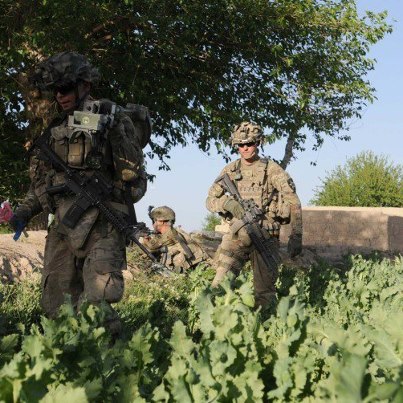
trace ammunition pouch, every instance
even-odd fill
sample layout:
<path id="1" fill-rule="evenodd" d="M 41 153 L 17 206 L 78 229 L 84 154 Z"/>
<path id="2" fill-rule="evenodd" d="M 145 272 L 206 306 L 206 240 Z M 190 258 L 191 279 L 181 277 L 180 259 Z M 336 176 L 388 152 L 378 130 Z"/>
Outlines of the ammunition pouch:
<path id="1" fill-rule="evenodd" d="M 271 223 L 267 221 L 264 221 L 263 223 L 263 227 L 266 231 L 270 237 L 273 237 L 278 239 L 280 234 L 280 224 L 276 222 L 273 222 Z"/>
<path id="2" fill-rule="evenodd" d="M 71 167 L 78 169 L 84 169 L 88 168 L 87 160 L 89 160 L 89 156 L 93 155 L 95 150 L 93 146 L 96 142 L 95 137 L 100 136 L 100 133 L 93 133 L 83 130 L 75 130 L 72 128 L 65 126 L 56 126 L 51 129 L 51 136 L 55 153 L 65 162 Z"/>

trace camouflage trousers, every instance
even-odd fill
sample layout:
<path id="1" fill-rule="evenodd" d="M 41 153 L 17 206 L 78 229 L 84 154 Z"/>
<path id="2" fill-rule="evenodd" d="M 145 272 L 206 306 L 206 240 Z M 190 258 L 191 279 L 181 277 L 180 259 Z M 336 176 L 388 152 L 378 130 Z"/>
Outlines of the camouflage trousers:
<path id="1" fill-rule="evenodd" d="M 102 229 L 100 224 L 96 222 L 85 243 L 83 248 L 77 249 L 72 248 L 67 236 L 59 233 L 55 227 L 50 228 L 46 242 L 44 258 L 44 268 L 42 274 L 42 289 L 41 306 L 48 317 L 53 317 L 57 314 L 58 308 L 64 303 L 66 294 L 71 296 L 72 303 L 78 310 L 82 301 L 86 300 L 93 304 L 98 304 L 105 300 L 108 304 L 120 301 L 123 295 L 124 285 L 122 270 L 126 268 L 126 255 L 124 237 L 108 224 L 108 228 Z M 119 334 L 121 325 L 117 313 L 111 308 L 109 317 L 107 317 L 105 325 L 112 335 Z"/>
<path id="2" fill-rule="evenodd" d="M 229 271 L 238 276 L 246 261 L 251 260 L 253 275 L 255 301 L 256 306 L 267 306 L 273 303 L 276 298 L 276 290 L 275 285 L 278 275 L 278 266 L 267 267 L 261 256 L 256 250 L 251 241 L 244 228 L 242 228 L 236 233 L 231 233 L 224 234 L 222 241 L 214 257 L 214 266 L 216 270 L 216 274 L 212 284 L 213 287 L 218 285 L 224 278 Z M 280 262 L 279 246 L 279 242 L 277 238 L 271 237 L 267 234 L 266 244 L 276 261 Z"/>

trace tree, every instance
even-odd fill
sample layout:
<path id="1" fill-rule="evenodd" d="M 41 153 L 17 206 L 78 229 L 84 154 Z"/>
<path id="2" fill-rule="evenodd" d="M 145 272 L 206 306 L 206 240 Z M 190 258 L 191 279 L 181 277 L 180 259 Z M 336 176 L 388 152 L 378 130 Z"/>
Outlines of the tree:
<path id="1" fill-rule="evenodd" d="M 369 151 L 365 151 L 348 160 L 344 166 L 338 166 L 322 180 L 322 185 L 316 189 L 314 197 L 311 201 L 312 204 L 322 206 L 351 206 L 374 207 L 403 207 L 403 165 L 390 162 L 386 156 L 377 156 L 373 153 Z"/>
<path id="2" fill-rule="evenodd" d="M 28 175 L 21 173 L 26 173 L 27 161 L 24 157 L 25 153 L 23 145 L 25 141 L 25 133 L 23 129 L 17 126 L 16 122 L 8 116 L 0 122 L 0 202 L 8 199 L 13 200 L 24 191 L 28 183 Z M 5 105 L 0 102 L 0 116 L 6 115 Z"/>
<path id="3" fill-rule="evenodd" d="M 32 137 L 40 131 L 48 116 L 37 116 L 26 76 L 38 61 L 59 51 L 74 50 L 86 54 L 94 64 L 100 67 L 103 79 L 98 88 L 98 96 L 111 98 L 119 103 L 134 102 L 150 106 L 154 123 L 154 134 L 149 157 L 159 156 L 163 169 L 169 169 L 165 161 L 172 146 L 193 142 L 206 152 L 213 146 L 225 155 L 231 127 L 243 120 L 254 120 L 270 131 L 266 139 L 271 142 L 284 137 L 287 141 L 282 166 L 286 167 L 292 159 L 295 150 L 303 150 L 307 135 L 313 135 L 315 149 L 321 146 L 326 135 L 348 140 L 348 136 L 338 134 L 351 118 L 360 117 L 361 108 L 374 99 L 374 90 L 366 79 L 366 73 L 374 67 L 374 61 L 367 56 L 370 47 L 392 30 L 386 21 L 387 13 L 368 13 L 362 17 L 358 15 L 355 0 L 280 0 L 276 1 L 258 0 L 158 0 L 142 1 L 136 0 L 114 1 L 108 0 L 68 1 L 44 0 L 38 3 L 27 0 L 0 0 L 0 63 L 2 67 L 0 102 L 6 111 L 0 118 L 0 142 L 25 128 L 25 137 Z"/>
<path id="4" fill-rule="evenodd" d="M 202 225 L 202 230 L 207 231 L 215 231 L 215 227 L 221 223 L 221 219 L 218 214 L 213 213 L 209 213 L 205 218 Z"/>

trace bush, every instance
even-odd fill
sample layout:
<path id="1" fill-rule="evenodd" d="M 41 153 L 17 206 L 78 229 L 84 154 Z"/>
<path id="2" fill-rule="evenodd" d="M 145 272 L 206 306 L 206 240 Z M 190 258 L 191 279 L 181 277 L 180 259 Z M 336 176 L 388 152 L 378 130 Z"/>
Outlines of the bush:
<path id="1" fill-rule="evenodd" d="M 390 162 L 386 156 L 377 156 L 371 152 L 363 152 L 348 160 L 344 166 L 339 166 L 335 169 L 322 180 L 322 185 L 315 190 L 314 198 L 311 201 L 312 204 L 320 206 L 347 206 L 370 207 L 403 207 L 403 165 Z"/>
<path id="2" fill-rule="evenodd" d="M 202 225 L 202 230 L 209 231 L 215 231 L 215 227 L 221 223 L 221 219 L 218 214 L 213 213 L 209 213 L 205 218 Z"/>

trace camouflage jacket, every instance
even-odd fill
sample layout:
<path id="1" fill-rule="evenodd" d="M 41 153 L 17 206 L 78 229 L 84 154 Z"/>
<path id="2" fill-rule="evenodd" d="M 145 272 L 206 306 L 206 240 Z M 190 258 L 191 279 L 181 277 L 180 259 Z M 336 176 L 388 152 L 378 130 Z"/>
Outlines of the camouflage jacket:
<path id="1" fill-rule="evenodd" d="M 235 183 L 242 198 L 246 200 L 253 199 L 257 205 L 265 211 L 265 218 L 262 224 L 264 228 L 277 230 L 281 224 L 291 224 L 291 234 L 296 235 L 302 235 L 302 214 L 300 201 L 296 193 L 295 185 L 289 174 L 276 163 L 271 160 L 260 158 L 250 165 L 243 164 L 241 159 L 232 162 L 225 167 L 209 190 L 206 206 L 209 211 L 218 213 L 231 221 L 232 217 L 225 211 L 223 207 L 225 203 L 231 196 L 225 193 L 218 181 L 226 172 Z"/>
<path id="2" fill-rule="evenodd" d="M 124 213 L 128 213 L 124 195 L 125 189 L 129 186 L 133 202 L 140 200 L 145 193 L 147 185 L 146 176 L 143 165 L 143 155 L 140 140 L 141 134 L 128 116 L 122 113 L 115 115 L 114 126 L 108 130 L 105 141 L 101 148 L 102 162 L 100 170 L 104 176 L 114 187 L 110 200 L 115 208 Z M 83 215 L 76 227 L 72 229 L 65 227 L 61 222 L 65 213 L 71 205 L 74 199 L 74 195 L 62 194 L 50 196 L 46 189 L 64 183 L 64 173 L 55 171 L 50 163 L 42 160 L 33 154 L 30 161 L 30 187 L 24 199 L 15 212 L 26 221 L 42 211 L 55 214 L 55 223 L 58 227 L 59 232 L 68 235 L 75 248 L 81 247 L 99 215 L 98 209 L 94 207 L 88 209 Z M 88 153 L 90 141 L 84 134 L 73 139 L 69 131 L 66 118 L 61 124 L 52 128 L 49 142 L 54 151 L 71 167 L 90 175 L 95 171 L 86 165 L 85 158 Z"/>
<path id="3" fill-rule="evenodd" d="M 190 238 L 189 234 L 179 228 L 174 228 L 172 227 L 163 234 L 159 234 L 143 240 L 143 245 L 153 253 L 160 261 L 162 263 L 176 272 L 181 272 L 193 267 L 200 263 L 209 259 L 209 257 L 199 244 Z"/>

